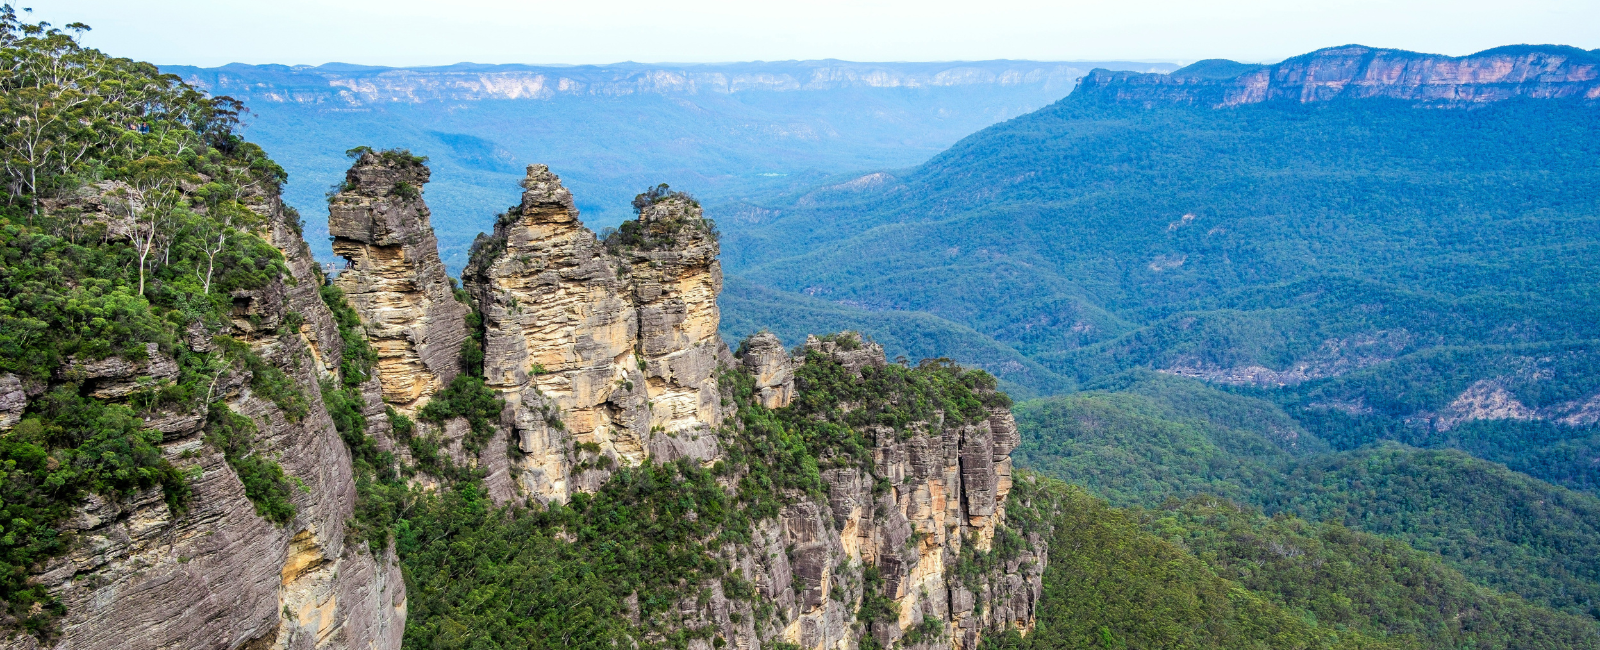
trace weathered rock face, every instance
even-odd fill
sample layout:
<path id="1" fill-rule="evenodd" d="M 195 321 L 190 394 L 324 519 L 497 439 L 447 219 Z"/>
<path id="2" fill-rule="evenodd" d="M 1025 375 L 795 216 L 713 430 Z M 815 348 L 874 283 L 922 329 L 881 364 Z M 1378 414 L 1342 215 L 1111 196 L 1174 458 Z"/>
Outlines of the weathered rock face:
<path id="1" fill-rule="evenodd" d="M 463 280 L 484 317 L 486 382 L 506 397 L 521 458 L 511 468 L 520 492 L 549 502 L 601 487 L 613 466 L 690 457 L 709 462 L 720 458 L 725 408 L 716 378 L 720 366 L 740 365 L 755 378 L 758 400 L 767 408 L 783 408 L 795 398 L 797 362 L 771 333 L 751 337 L 734 359 L 717 335 L 720 274 L 715 236 L 693 202 L 676 194 L 642 202 L 639 219 L 604 243 L 581 225 L 570 194 L 546 167 L 530 166 L 521 204 L 498 220 L 493 236 L 480 236 Z M 757 523 L 751 544 L 724 548 L 724 558 L 758 590 L 757 601 L 772 612 L 758 617 L 755 602 L 725 598 L 720 581 L 702 585 L 710 597 L 685 600 L 677 612 L 688 628 L 712 628 L 736 648 L 759 648 L 780 640 L 816 650 L 856 648 L 867 633 L 889 648 L 917 629 L 908 646 L 974 648 L 982 631 L 1031 626 L 1045 562 L 1043 539 L 1027 539 L 991 553 L 1004 520 L 1011 473 L 1010 452 L 1020 441 L 1009 411 L 997 408 L 984 422 L 947 426 L 941 421 L 920 423 L 909 437 L 892 429 L 873 431 L 872 467 L 825 469 L 826 503 L 797 494 L 777 518 Z M 882 347 L 869 343 L 848 347 L 813 337 L 806 346 L 856 373 L 886 365 Z M 893 600 L 896 620 L 861 626 L 855 616 L 868 589 L 868 566 L 882 578 L 872 593 Z M 981 555 L 992 561 L 957 578 L 957 565 Z M 711 650 L 708 637 L 689 642 L 694 650 Z"/>
<path id="2" fill-rule="evenodd" d="M 653 456 L 662 461 L 680 457 L 711 458 L 717 443 L 709 431 L 720 419 L 715 373 L 723 347 L 715 332 L 719 321 L 715 299 L 721 287 L 716 241 L 700 228 L 699 207 L 674 197 L 648 207 L 640 219 L 650 244 L 612 253 L 580 222 L 570 194 L 545 166 L 529 166 L 521 204 L 499 219 L 493 237 L 481 237 L 463 279 L 485 321 L 485 381 L 510 403 L 515 441 L 523 455 L 510 471 L 523 492 L 544 500 L 564 500 L 575 490 L 593 490 L 605 481 L 613 464 L 636 465 Z"/>
<path id="3" fill-rule="evenodd" d="M 364 153 L 347 173 L 345 188 L 330 200 L 329 228 L 335 253 L 349 261 L 335 281 L 361 315 L 370 343 L 378 353 L 378 373 L 385 399 L 403 413 L 413 414 L 426 398 L 447 385 L 461 370 L 460 351 L 467 334 L 464 320 L 469 308 L 456 300 L 440 257 L 428 210 L 420 191 L 430 176 L 427 167 L 404 155 Z"/>
<path id="4" fill-rule="evenodd" d="M 952 426 L 933 421 L 914 428 L 918 433 L 904 438 L 890 428 L 874 431 L 873 472 L 889 481 L 886 490 L 861 468 L 834 468 L 822 472 L 829 491 L 826 505 L 803 501 L 785 508 L 776 527 L 766 532 L 767 553 L 743 569 L 754 578 L 763 596 L 780 604 L 784 623 L 777 638 L 809 649 L 857 646 L 863 632 L 851 624 L 864 590 L 864 566 L 875 566 L 883 581 L 880 593 L 894 601 L 898 619 L 892 624 L 875 624 L 870 631 L 884 647 L 893 647 L 909 632 L 935 620 L 938 631 L 909 646 L 975 648 L 982 633 L 1013 627 L 1031 630 L 1046 560 L 1046 542 L 1036 536 L 997 552 L 993 541 L 1004 520 L 1004 505 L 1012 483 L 1010 453 L 1021 441 L 1009 409 L 994 409 L 984 422 Z M 869 343 L 850 350 L 812 336 L 805 347 L 825 355 L 859 375 L 861 368 L 886 364 L 881 347 Z M 742 345 L 746 367 L 777 367 L 770 340 Z M 956 576 L 964 552 L 991 554 L 994 569 Z M 792 394 L 792 379 L 773 387 L 772 395 Z"/>
<path id="5" fill-rule="evenodd" d="M 27 406 L 28 396 L 19 377 L 10 373 L 0 373 L 0 431 L 11 428 L 19 421 Z"/>
<path id="6" fill-rule="evenodd" d="M 794 394 L 794 363 L 780 340 L 769 332 L 761 332 L 751 337 L 742 344 L 738 355 L 742 366 L 754 377 L 760 403 L 767 408 L 774 409 L 786 406 L 792 402 Z"/>
<path id="7" fill-rule="evenodd" d="M 669 459 L 683 456 L 708 457 L 715 453 L 715 446 L 683 444 L 680 436 L 720 425 L 720 396 L 715 378 L 719 361 L 727 352 L 718 335 L 720 316 L 717 301 L 722 285 L 718 243 L 704 220 L 700 207 L 685 198 L 669 197 L 642 208 L 638 221 L 643 245 L 621 247 L 631 267 L 633 301 L 638 313 L 638 346 L 645 371 L 652 429 L 669 435 L 656 437 L 652 455 Z"/>
<path id="8" fill-rule="evenodd" d="M 115 356 L 93 362 L 80 362 L 74 359 L 57 371 L 57 378 L 85 381 L 90 396 L 100 399 L 117 399 L 176 378 L 179 371 L 176 361 L 161 352 L 155 343 L 146 343 L 146 359 L 131 361 Z"/>
<path id="9" fill-rule="evenodd" d="M 356 497 L 349 454 L 317 394 L 318 380 L 332 370 L 322 360 L 339 358 L 342 344 L 331 314 L 320 298 L 313 260 L 299 233 L 290 228 L 276 196 L 263 196 L 256 207 L 268 217 L 266 237 L 284 253 L 293 278 L 234 298 L 253 318 L 213 324 L 206 332 L 191 333 L 189 347 L 199 350 L 214 333 L 232 334 L 295 380 L 307 400 L 308 414 L 293 421 L 272 402 L 250 392 L 248 372 L 238 371 L 220 377 L 216 390 L 230 409 L 254 421 L 256 452 L 274 459 L 306 488 L 292 494 L 296 515 L 287 525 L 279 526 L 259 517 L 222 453 L 204 438 L 204 411 L 163 413 L 148 418 L 149 426 L 163 432 L 162 452 L 191 478 L 190 510 L 180 516 L 169 511 L 159 487 L 117 502 L 91 496 L 67 526 L 78 538 L 70 554 L 50 560 L 34 577 L 66 606 L 56 648 L 70 649 L 399 648 L 405 617 L 405 589 L 393 552 L 378 555 L 345 540 L 345 522 L 352 515 Z M 147 360 L 125 368 L 77 363 L 67 370 L 113 398 L 131 371 L 147 378 L 171 361 L 154 350 Z M 273 332 L 291 310 L 305 317 L 299 332 Z M 0 641 L 0 647 L 38 648 L 35 637 L 22 634 Z M 0 377 L 0 406 L 16 395 Z"/>
<path id="10" fill-rule="evenodd" d="M 1458 58 L 1351 45 L 1320 50 L 1269 66 L 1239 66 L 1244 72 L 1219 78 L 1206 72 L 1235 67 L 1214 65 L 1182 69 L 1169 75 L 1116 72 L 1098 69 L 1083 78 L 1075 92 L 1122 103 L 1165 104 L 1195 104 L 1221 107 L 1281 100 L 1304 102 L 1324 101 L 1340 98 L 1388 98 L 1448 106 L 1471 105 L 1517 98 L 1563 98 L 1593 101 L 1600 98 L 1600 54 L 1563 46 L 1506 46 Z"/>

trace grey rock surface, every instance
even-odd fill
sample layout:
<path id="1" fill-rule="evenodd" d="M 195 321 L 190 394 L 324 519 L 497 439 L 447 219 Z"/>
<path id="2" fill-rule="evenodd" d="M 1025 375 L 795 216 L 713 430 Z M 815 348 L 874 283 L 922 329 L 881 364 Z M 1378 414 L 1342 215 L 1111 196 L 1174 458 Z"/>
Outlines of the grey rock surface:
<path id="1" fill-rule="evenodd" d="M 283 252 L 292 278 L 252 292 L 246 308 L 257 316 L 248 330 L 236 326 L 232 334 L 291 377 L 304 393 L 309 413 L 296 420 L 250 390 L 248 374 L 236 371 L 220 376 L 214 391 L 226 407 L 249 418 L 256 424 L 256 452 L 277 460 L 286 473 L 306 485 L 292 495 L 296 516 L 282 527 L 260 517 L 220 451 L 205 439 L 204 409 L 150 413 L 146 425 L 163 432 L 162 452 L 191 478 L 192 495 L 187 512 L 172 513 L 158 488 L 119 501 L 90 496 L 67 525 L 78 537 L 70 553 L 52 560 L 33 576 L 67 608 L 54 648 L 80 650 L 328 648 L 398 649 L 405 618 L 405 588 L 393 555 L 375 557 L 365 545 L 349 544 L 343 533 L 356 501 L 349 454 L 316 392 L 319 381 L 336 370 L 342 342 L 318 291 L 318 279 L 306 245 L 289 223 L 275 195 L 260 195 L 252 206 L 267 218 L 266 238 Z M 176 376 L 171 356 L 152 348 L 145 359 L 73 363 L 63 370 L 75 380 L 87 380 L 103 399 L 118 399 L 124 384 Z M 272 332 L 260 324 L 281 322 L 290 310 L 306 319 L 299 332 Z M 36 637 L 16 634 L 0 642 L 0 648 L 39 648 Z M 188 342 L 205 344 L 210 337 L 196 334 Z"/>

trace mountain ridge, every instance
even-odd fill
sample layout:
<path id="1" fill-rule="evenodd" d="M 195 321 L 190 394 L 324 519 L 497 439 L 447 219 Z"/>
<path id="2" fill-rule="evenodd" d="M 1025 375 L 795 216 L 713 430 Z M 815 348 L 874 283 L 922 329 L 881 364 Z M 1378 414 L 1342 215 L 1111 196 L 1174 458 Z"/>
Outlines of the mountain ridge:
<path id="1" fill-rule="evenodd" d="M 1073 93 L 1113 102 L 1198 104 L 1219 108 L 1274 101 L 1323 102 L 1338 98 L 1391 98 L 1443 106 L 1473 105 L 1519 98 L 1600 100 L 1600 52 L 1559 45 L 1507 45 L 1457 57 L 1351 44 L 1317 50 L 1270 65 L 1255 66 L 1222 60 L 1208 60 L 1209 67 L 1191 65 L 1170 74 L 1130 73 L 1096 69 L 1084 77 Z M 1232 65 L 1239 74 L 1225 77 L 1218 73 Z"/>
<path id="2" fill-rule="evenodd" d="M 639 188 L 665 182 L 709 201 L 802 182 L 824 170 L 915 165 L 977 129 L 1043 107 L 1065 95 L 1078 78 L 1094 67 L 1173 70 L 1176 64 L 1097 62 L 866 63 L 794 62 L 683 65 L 627 64 L 592 66 L 455 65 L 438 68 L 384 68 L 338 64 L 301 68 L 279 65 L 165 66 L 161 68 L 212 94 L 232 96 L 250 106 L 243 132 L 270 152 L 289 174 L 284 200 L 307 215 L 321 211 L 327 186 L 341 182 L 347 165 L 343 150 L 359 145 L 406 149 L 429 158 L 433 175 L 429 189 L 443 260 L 453 274 L 464 268 L 471 240 L 505 207 L 499 189 L 522 178 L 517 161 L 540 160 L 560 170 L 579 198 L 585 221 L 598 228 L 631 219 L 628 203 Z M 334 261 L 321 223 L 308 223 L 308 240 L 319 261 Z"/>
<path id="3" fill-rule="evenodd" d="M 353 104 L 361 102 L 508 99 L 551 99 L 557 96 L 725 93 L 775 91 L 829 90 L 849 87 L 912 88 L 988 84 L 1040 84 L 1067 89 L 1088 68 L 1107 66 L 1153 71 L 1176 68 L 1173 64 L 1122 62 L 1039 62 L 1024 60 L 1001 60 L 938 62 L 859 62 L 825 59 L 765 62 L 670 64 L 626 63 L 569 66 L 461 63 L 442 66 L 395 67 L 334 63 L 312 66 L 233 64 L 211 68 L 177 65 L 163 66 L 163 70 L 181 76 L 187 83 L 211 92 L 260 101 L 310 103 L 339 99 Z M 431 85 L 423 83 L 427 77 L 437 80 Z"/>

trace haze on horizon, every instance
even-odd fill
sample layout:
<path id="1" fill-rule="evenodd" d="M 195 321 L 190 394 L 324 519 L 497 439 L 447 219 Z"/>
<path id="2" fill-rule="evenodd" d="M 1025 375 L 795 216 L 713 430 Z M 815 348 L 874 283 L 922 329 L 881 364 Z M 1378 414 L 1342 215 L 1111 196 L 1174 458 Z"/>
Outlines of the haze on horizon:
<path id="1" fill-rule="evenodd" d="M 1321 2 L 1231 0 L 1199 3 L 1180 0 L 1130 0 L 1118 3 L 1034 0 L 998 0 L 981 4 L 948 0 L 891 0 L 752 3 L 723 0 L 693 0 L 665 6 L 646 0 L 533 1 L 461 0 L 447 9 L 423 0 L 351 0 L 334 5 L 316 0 L 282 0 L 272 3 L 213 0 L 50 0 L 20 3 L 34 8 L 33 18 L 63 25 L 77 20 L 92 26 L 85 44 L 157 64 L 216 66 L 232 63 L 320 64 L 330 62 L 399 66 L 446 65 L 456 63 L 602 64 L 620 62 L 718 62 L 833 58 L 860 61 L 946 61 L 986 59 L 1192 61 L 1211 57 L 1267 63 L 1323 47 L 1352 43 L 1458 56 L 1509 43 L 1550 43 L 1600 49 L 1600 4 L 1589 0 L 1529 0 L 1513 5 L 1485 0 L 1328 0 Z"/>

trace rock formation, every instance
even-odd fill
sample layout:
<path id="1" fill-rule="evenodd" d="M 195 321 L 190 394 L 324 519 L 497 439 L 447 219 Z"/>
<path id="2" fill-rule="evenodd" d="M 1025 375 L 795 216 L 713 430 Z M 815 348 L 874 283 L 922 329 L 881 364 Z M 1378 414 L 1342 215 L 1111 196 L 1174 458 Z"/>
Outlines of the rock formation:
<path id="1" fill-rule="evenodd" d="M 230 323 L 211 323 L 190 335 L 189 348 L 209 349 L 212 334 L 230 334 L 293 379 L 305 398 L 306 414 L 297 419 L 250 389 L 250 371 L 237 368 L 220 376 L 215 389 L 229 410 L 249 418 L 255 426 L 255 452 L 274 459 L 305 488 L 293 491 L 294 518 L 282 527 L 259 516 L 221 451 L 206 438 L 204 404 L 147 417 L 147 425 L 162 432 L 162 453 L 190 477 L 190 509 L 180 517 L 170 511 L 158 486 L 116 502 L 91 495 L 65 527 L 77 538 L 70 553 L 49 560 L 32 579 L 44 586 L 66 607 L 54 648 L 125 650 L 184 648 L 352 648 L 399 649 L 406 611 L 405 587 L 393 551 L 375 555 L 365 546 L 347 542 L 344 523 L 352 516 L 356 498 L 349 453 L 317 393 L 318 380 L 336 373 L 343 341 L 318 291 L 319 281 L 309 250 L 274 194 L 258 196 L 254 207 L 267 218 L 263 235 L 283 252 L 292 278 L 280 278 L 266 287 L 234 296 L 236 318 Z M 121 397 L 130 383 L 159 381 L 172 360 L 153 345 L 145 361 L 71 364 L 62 371 L 111 400 Z M 8 413 L 35 388 L 0 377 L 0 410 Z M 39 648 L 37 638 L 23 633 L 0 641 L 4 648 Z M 278 331 L 291 311 L 305 319 L 298 332 Z"/>
<path id="2" fill-rule="evenodd" d="M 498 219 L 493 236 L 480 236 L 463 279 L 485 321 L 485 381 L 510 403 L 515 441 L 523 455 L 513 473 L 523 491 L 544 500 L 564 500 L 575 490 L 593 490 L 603 483 L 614 464 L 637 465 L 650 456 L 662 461 L 682 457 L 710 458 L 716 454 L 716 440 L 708 432 L 721 421 L 715 371 L 725 348 L 715 332 L 719 321 L 715 299 L 722 285 L 716 240 L 704 229 L 699 206 L 674 196 L 646 208 L 637 223 L 642 233 L 639 244 L 611 252 L 581 223 L 570 194 L 546 167 L 529 166 L 521 204 Z"/>
<path id="3" fill-rule="evenodd" d="M 851 625 L 864 593 L 864 572 L 870 564 L 882 578 L 881 594 L 893 600 L 898 619 L 891 625 L 873 626 L 870 632 L 885 647 L 894 647 L 910 630 L 922 628 L 922 638 L 908 647 L 976 648 L 981 633 L 1013 627 L 1031 630 L 1046 561 L 1046 541 L 1034 535 L 1000 551 L 993 542 L 1005 518 L 1005 502 L 1011 486 L 1011 452 L 1021 441 L 1009 409 L 996 408 L 984 422 L 946 427 L 943 422 L 924 422 L 907 438 L 886 427 L 873 431 L 872 474 L 860 468 L 835 468 L 822 471 L 829 492 L 826 504 L 802 500 L 785 508 L 777 521 L 762 530 L 755 554 L 739 568 L 754 579 L 764 598 L 778 604 L 783 623 L 775 639 L 812 649 L 852 647 L 860 643 L 859 631 Z M 812 336 L 805 347 L 842 365 L 858 376 L 865 368 L 885 366 L 882 347 L 869 343 L 853 350 Z M 742 346 L 744 367 L 770 369 L 801 364 L 771 346 L 777 340 L 769 334 L 755 337 Z M 975 554 L 993 554 L 995 568 L 962 578 L 956 574 L 965 550 L 968 560 Z M 794 393 L 793 377 L 770 384 L 756 374 L 763 401 Z M 751 630 L 748 647 L 766 646 L 759 630 Z M 887 479 L 887 486 L 874 484 L 874 475 Z M 927 635 L 930 622 L 937 632 Z"/>
<path id="4" fill-rule="evenodd" d="M 1562 46 L 1504 46 L 1461 57 L 1453 57 L 1352 45 L 1323 49 L 1268 66 L 1247 66 L 1226 61 L 1208 61 L 1167 74 L 1146 74 L 1096 69 L 1082 79 L 1075 92 L 1111 101 L 1152 105 L 1174 103 L 1222 107 L 1273 101 L 1317 102 L 1343 98 L 1387 98 L 1444 106 L 1470 105 L 1521 98 L 1600 100 L 1600 53 Z"/>
<path id="5" fill-rule="evenodd" d="M 193 478 L 190 510 L 174 514 L 157 487 L 126 499 L 89 498 L 65 526 L 78 540 L 70 552 L 41 566 L 34 577 L 66 606 L 56 648 L 398 649 L 406 618 L 406 590 L 393 548 L 377 554 L 345 537 L 357 500 L 351 454 L 317 390 L 324 381 L 339 385 L 345 339 L 319 289 L 320 276 L 292 219 L 269 193 L 255 202 L 268 223 L 261 233 L 283 253 L 289 274 L 255 289 L 234 292 L 231 320 L 191 326 L 180 343 L 197 352 L 216 351 L 226 333 L 290 379 L 304 397 L 304 414 L 254 389 L 254 365 L 225 368 L 212 388 L 220 405 L 254 426 L 253 452 L 275 460 L 304 489 L 293 491 L 294 516 L 281 526 L 259 516 L 200 410 L 160 410 L 147 418 L 173 465 Z M 796 399 L 808 363 L 831 364 L 858 379 L 891 370 L 880 347 L 850 335 L 807 340 L 804 358 L 793 358 L 771 333 L 750 338 L 735 357 L 718 336 L 721 280 L 716 231 L 691 198 L 664 190 L 641 195 L 638 218 L 602 242 L 580 223 L 570 195 L 544 166 L 531 166 L 522 201 L 476 244 L 465 282 L 483 318 L 486 384 L 507 400 L 495 434 L 473 459 L 461 456 L 462 418 L 442 423 L 445 450 L 457 464 L 477 465 L 487 494 L 501 502 L 560 501 L 600 487 L 619 467 L 681 460 L 719 467 L 743 441 L 734 387 L 720 384 L 725 372 L 741 369 L 754 379 L 756 408 L 783 409 Z M 1004 524 L 1017 431 L 1008 409 L 1000 407 L 950 418 L 940 411 L 903 427 L 867 427 L 868 454 L 820 467 L 821 489 L 778 493 L 780 508 L 749 525 L 749 539 L 714 549 L 730 576 L 686 587 L 671 619 L 694 631 L 692 650 L 713 650 L 712 638 L 746 649 L 790 642 L 808 650 L 850 650 L 875 641 L 885 647 L 975 649 L 984 632 L 1031 627 L 1047 556 L 1044 539 L 1011 531 Z M 378 372 L 342 395 L 359 395 L 369 435 L 398 454 L 385 401 L 416 411 L 464 367 L 458 353 L 467 337 L 466 312 L 443 276 L 425 206 L 412 193 L 428 176 L 412 159 L 366 153 L 329 209 L 337 249 L 352 262 L 340 280 L 380 356 Z M 65 363 L 54 381 L 76 381 L 102 400 L 117 400 L 172 376 L 178 352 L 152 344 L 141 359 Z M 12 427 L 44 387 L 0 374 L 0 429 Z M 1 648 L 40 648 L 36 637 L 15 634 Z M 424 487 L 458 479 L 418 476 Z M 866 622 L 857 614 L 869 602 L 878 614 Z M 744 595 L 723 593 L 729 584 L 746 584 Z M 994 389 L 975 388 L 988 404 Z"/>
<path id="6" fill-rule="evenodd" d="M 581 224 L 570 194 L 547 167 L 529 166 L 522 203 L 498 219 L 493 236 L 480 236 L 463 279 L 484 319 L 486 382 L 510 404 L 513 439 L 523 454 L 512 467 L 520 493 L 545 501 L 564 501 L 577 491 L 597 490 L 617 467 L 689 457 L 709 463 L 721 458 L 727 408 L 717 379 L 719 367 L 742 367 L 755 378 L 758 401 L 766 408 L 783 408 L 795 398 L 797 361 L 772 334 L 754 336 L 733 357 L 719 339 L 716 300 L 721 284 L 714 231 L 692 199 L 669 193 L 641 195 L 638 218 L 602 242 Z M 681 604 L 685 627 L 711 627 L 736 647 L 756 649 L 781 640 L 807 649 L 854 648 L 869 633 L 888 648 L 916 629 L 911 646 L 975 648 L 982 631 L 1031 626 L 1045 562 L 1044 540 L 1035 538 L 1008 545 L 991 569 L 956 577 L 962 559 L 990 553 L 1002 524 L 1011 471 L 1009 452 L 1020 442 L 1010 412 L 1002 407 L 979 423 L 946 426 L 943 420 L 919 423 L 909 438 L 890 428 L 873 432 L 872 466 L 825 469 L 826 503 L 798 496 L 774 519 L 758 523 L 754 541 L 726 554 L 734 569 L 752 581 L 773 615 L 758 618 L 754 603 L 727 598 L 720 583 L 706 584 L 710 597 Z M 848 346 L 813 337 L 806 348 L 857 374 L 887 365 L 881 346 Z M 896 621 L 862 628 L 855 614 L 866 594 L 868 566 L 883 579 L 875 594 L 893 600 Z"/>
<path id="7" fill-rule="evenodd" d="M 794 392 L 794 364 L 779 338 L 769 332 L 761 332 L 752 336 L 741 345 L 738 356 L 744 369 L 754 377 L 759 401 L 764 407 L 774 409 L 786 406 L 792 401 Z"/>
<path id="8" fill-rule="evenodd" d="M 335 281 L 361 315 L 370 343 L 378 351 L 378 372 L 385 399 L 403 413 L 412 414 L 430 395 L 446 386 L 461 370 L 460 351 L 467 334 L 464 320 L 469 308 L 456 299 L 442 263 L 421 190 L 429 178 L 429 168 L 407 154 L 366 152 L 347 173 L 344 187 L 330 201 L 329 231 L 333 238 L 333 252 L 349 262 Z"/>

